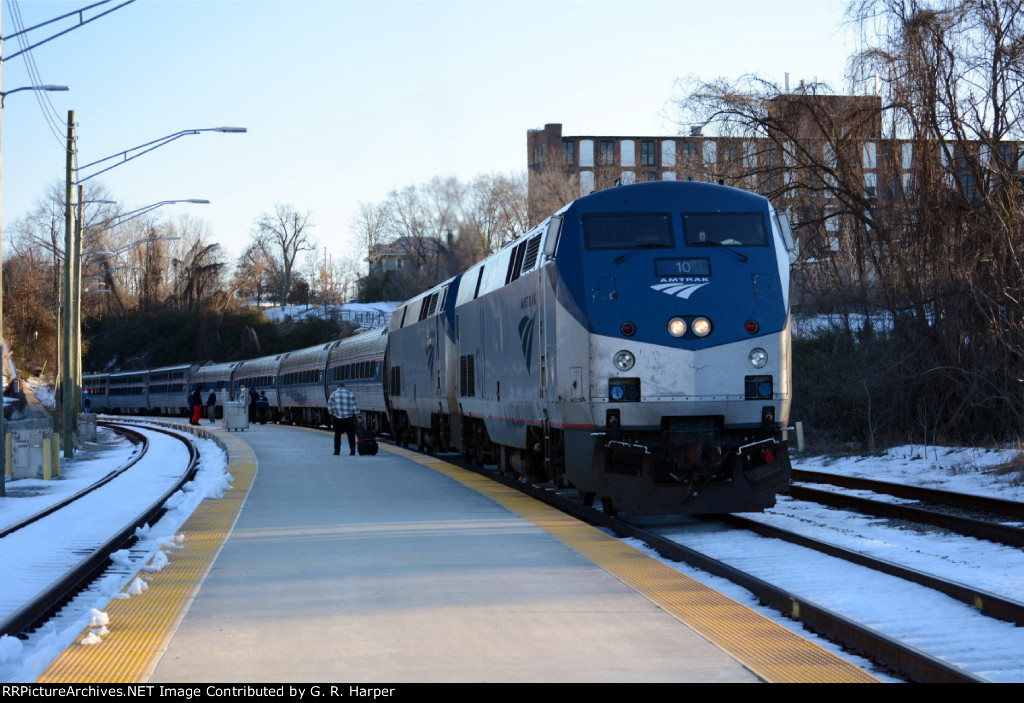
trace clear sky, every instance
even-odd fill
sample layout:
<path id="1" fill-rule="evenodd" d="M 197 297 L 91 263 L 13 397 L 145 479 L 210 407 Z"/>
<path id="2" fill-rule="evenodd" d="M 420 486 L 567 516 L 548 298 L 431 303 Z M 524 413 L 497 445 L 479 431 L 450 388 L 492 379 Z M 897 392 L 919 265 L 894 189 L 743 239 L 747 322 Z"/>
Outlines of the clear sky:
<path id="1" fill-rule="evenodd" d="M 842 27 L 845 3 L 834 0 L 593 0 L 358 1 L 354 0 L 140 0 L 33 50 L 41 83 L 70 85 L 71 92 L 48 94 L 56 124 L 51 128 L 32 92 L 8 95 L 2 117 L 2 212 L 4 228 L 25 215 L 51 184 L 63 180 L 66 113 L 75 110 L 81 165 L 182 130 L 226 126 L 247 126 L 248 134 L 205 133 L 181 139 L 98 177 L 126 210 L 169 199 L 206 198 L 212 205 L 164 207 L 161 216 L 189 215 L 206 219 L 216 240 L 234 260 L 250 239 L 253 220 L 282 202 L 312 213 L 313 235 L 338 258 L 354 252 L 349 223 L 360 200 L 379 201 L 391 191 L 453 174 L 466 182 L 481 173 L 523 171 L 526 166 L 526 130 L 562 122 L 564 134 L 671 135 L 683 131 L 671 119 L 675 80 L 691 75 L 706 79 L 756 73 L 781 85 L 788 71 L 792 83 L 818 78 L 843 93 L 845 60 L 853 50 L 850 32 Z M 91 3 L 24 0 L 15 4 L 26 28 Z M 6 92 L 31 83 L 23 56 L 3 62 L 2 86 Z M 15 31 L 15 8 L 3 0 L 2 33 L 5 39 Z M 74 24 L 76 18 L 28 34 L 34 43 Z M 2 44 L 5 59 L 20 48 L 14 38 Z"/>

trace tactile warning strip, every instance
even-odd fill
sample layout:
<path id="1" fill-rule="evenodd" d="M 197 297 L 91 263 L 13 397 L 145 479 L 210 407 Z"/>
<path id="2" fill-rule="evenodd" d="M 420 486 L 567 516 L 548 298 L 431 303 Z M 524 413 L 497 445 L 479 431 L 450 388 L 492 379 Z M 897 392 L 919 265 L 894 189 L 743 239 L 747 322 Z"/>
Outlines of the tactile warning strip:
<path id="1" fill-rule="evenodd" d="M 836 655 L 737 602 L 605 533 L 512 489 L 438 459 L 398 448 L 382 445 L 384 449 L 414 460 L 482 493 L 551 534 L 706 638 L 768 683 L 878 682 L 873 676 Z"/>
<path id="2" fill-rule="evenodd" d="M 179 531 L 184 537 L 183 547 L 175 552 L 166 567 L 146 578 L 148 589 L 138 596 L 111 601 L 105 610 L 110 620 L 110 632 L 102 637 L 102 644 L 98 646 L 75 644 L 65 650 L 37 680 L 41 683 L 137 683 L 146 681 L 158 662 L 234 526 L 251 487 L 258 467 L 254 454 L 244 442 L 226 433 L 216 433 L 213 437 L 227 450 L 230 473 L 233 479 L 231 487 L 219 500 L 204 500 Z"/>

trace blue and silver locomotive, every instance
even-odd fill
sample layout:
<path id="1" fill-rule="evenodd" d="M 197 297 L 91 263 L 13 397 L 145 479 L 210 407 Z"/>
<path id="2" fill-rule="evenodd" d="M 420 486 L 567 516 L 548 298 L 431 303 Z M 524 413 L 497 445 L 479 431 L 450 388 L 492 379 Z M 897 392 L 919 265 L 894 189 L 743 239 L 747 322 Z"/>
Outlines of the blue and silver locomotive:
<path id="1" fill-rule="evenodd" d="M 787 225 L 763 197 L 729 187 L 693 182 L 656 182 L 619 187 L 581 197 L 496 254 L 395 310 L 390 327 L 385 390 L 399 438 L 434 450 L 455 449 L 480 462 L 497 463 L 502 470 L 576 486 L 588 502 L 599 496 L 606 507 L 632 514 L 728 512 L 769 508 L 790 477 L 785 431 L 790 401 L 789 263 L 794 248 Z"/>

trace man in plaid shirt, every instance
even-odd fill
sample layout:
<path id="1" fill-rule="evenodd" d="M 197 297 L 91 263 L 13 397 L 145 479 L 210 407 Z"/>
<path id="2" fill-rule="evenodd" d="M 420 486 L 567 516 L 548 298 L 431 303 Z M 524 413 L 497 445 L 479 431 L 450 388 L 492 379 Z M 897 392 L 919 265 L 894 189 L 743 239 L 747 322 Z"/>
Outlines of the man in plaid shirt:
<path id="1" fill-rule="evenodd" d="M 354 395 L 340 382 L 337 388 L 330 396 L 328 400 L 328 411 L 332 418 L 332 423 L 334 431 L 334 455 L 340 455 L 340 445 L 342 432 L 347 434 L 350 450 L 350 455 L 355 455 L 355 437 L 356 421 L 359 410 Z"/>

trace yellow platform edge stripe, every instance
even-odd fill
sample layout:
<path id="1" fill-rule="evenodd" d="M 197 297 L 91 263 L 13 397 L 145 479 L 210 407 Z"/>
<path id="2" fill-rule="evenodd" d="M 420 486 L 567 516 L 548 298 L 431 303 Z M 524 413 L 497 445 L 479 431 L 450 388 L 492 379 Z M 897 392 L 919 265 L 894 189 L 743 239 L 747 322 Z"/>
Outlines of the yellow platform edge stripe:
<path id="1" fill-rule="evenodd" d="M 184 425 L 157 422 L 215 440 L 226 451 L 228 458 L 227 470 L 232 476 L 231 486 L 220 499 L 204 499 L 178 531 L 185 536 L 183 547 L 170 553 L 169 563 L 161 570 L 144 576 L 149 588 L 139 596 L 112 599 L 105 609 L 110 621 L 109 631 L 96 646 L 80 644 L 91 628 L 86 628 L 37 680 L 38 683 L 141 683 L 147 680 L 158 663 L 235 525 L 258 469 L 256 458 L 248 444 L 228 433 L 194 432 Z"/>
<path id="2" fill-rule="evenodd" d="M 872 675 L 815 643 L 617 539 L 522 493 L 437 458 L 382 444 L 385 450 L 410 459 L 441 473 L 483 494 L 546 531 L 640 594 L 721 649 L 766 682 L 777 683 L 860 683 L 879 682 Z"/>

